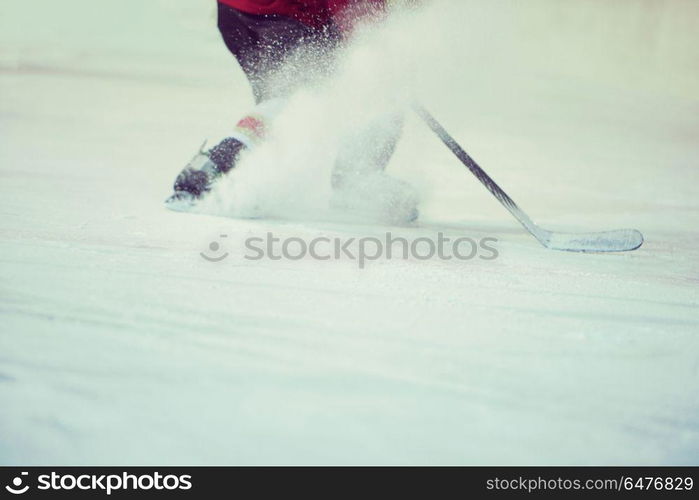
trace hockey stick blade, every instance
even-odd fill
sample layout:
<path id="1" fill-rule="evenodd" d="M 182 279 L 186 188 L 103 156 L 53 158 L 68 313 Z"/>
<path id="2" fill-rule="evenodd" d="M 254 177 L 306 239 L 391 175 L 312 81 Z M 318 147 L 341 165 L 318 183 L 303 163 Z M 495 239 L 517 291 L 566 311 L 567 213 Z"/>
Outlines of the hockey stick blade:
<path id="1" fill-rule="evenodd" d="M 618 252 L 635 250 L 643 244 L 644 240 L 642 235 L 638 230 L 632 229 L 623 229 L 603 232 L 581 233 L 572 233 L 552 232 L 538 227 L 538 229 L 542 236 L 534 234 L 537 239 L 546 247 L 550 249 L 575 252 Z"/>
<path id="2" fill-rule="evenodd" d="M 456 141 L 429 112 L 420 103 L 414 102 L 413 109 L 428 126 L 469 170 L 522 225 L 529 232 L 545 247 L 550 249 L 575 252 L 617 252 L 634 250 L 640 247 L 644 240 L 642 234 L 634 229 L 625 229 L 610 231 L 586 233 L 567 233 L 550 231 L 542 228 L 535 224 L 529 217 L 461 147 Z"/>

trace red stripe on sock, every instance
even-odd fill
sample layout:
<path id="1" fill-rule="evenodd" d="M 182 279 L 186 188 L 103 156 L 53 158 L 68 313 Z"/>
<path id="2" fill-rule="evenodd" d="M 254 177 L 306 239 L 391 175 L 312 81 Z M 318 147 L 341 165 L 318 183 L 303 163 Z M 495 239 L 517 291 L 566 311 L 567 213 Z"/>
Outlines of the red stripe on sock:
<path id="1" fill-rule="evenodd" d="M 258 138 L 264 138 L 266 130 L 264 129 L 266 128 L 264 122 L 260 119 L 253 116 L 247 116 L 239 121 L 237 124 L 237 128 L 250 133 L 254 136 Z"/>

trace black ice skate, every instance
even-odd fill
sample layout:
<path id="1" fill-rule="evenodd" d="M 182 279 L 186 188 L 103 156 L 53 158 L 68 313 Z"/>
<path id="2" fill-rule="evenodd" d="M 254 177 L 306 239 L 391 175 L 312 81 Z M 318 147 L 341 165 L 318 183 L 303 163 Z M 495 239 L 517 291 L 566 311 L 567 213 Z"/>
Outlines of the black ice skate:
<path id="1" fill-rule="evenodd" d="M 198 152 L 176 178 L 174 184 L 174 193 L 165 202 L 167 207 L 173 210 L 186 211 L 209 192 L 216 181 L 231 170 L 235 165 L 241 152 L 246 146 L 236 138 L 227 138 L 207 152 L 202 149 Z"/>

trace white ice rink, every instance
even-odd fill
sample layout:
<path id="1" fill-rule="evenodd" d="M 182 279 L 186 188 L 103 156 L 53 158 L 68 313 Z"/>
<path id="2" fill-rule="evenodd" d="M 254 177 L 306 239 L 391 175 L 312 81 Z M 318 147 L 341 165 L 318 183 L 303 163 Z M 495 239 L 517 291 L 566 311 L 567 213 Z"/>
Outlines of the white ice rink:
<path id="1" fill-rule="evenodd" d="M 3 0 L 0 6 L 0 464 L 699 464 L 699 115 L 699 3 L 693 0 L 545 1 L 438 1 L 442 10 L 422 12 L 422 21 L 406 20 L 365 56 L 379 75 L 384 62 L 397 66 L 387 73 L 398 89 L 409 85 L 462 144 L 535 221 L 548 229 L 588 231 L 632 227 L 645 233 L 644 247 L 627 254 L 574 254 L 546 250 L 530 237 L 423 125 L 411 115 L 389 172 L 417 185 L 424 200 L 418 225 L 404 228 L 298 220 L 245 219 L 175 213 L 162 207 L 175 176 L 205 138 L 221 139 L 253 101 L 247 83 L 215 30 L 214 0 L 104 1 Z M 353 261 L 246 261 L 243 238 L 274 232 L 278 237 L 381 237 L 389 230 L 403 237 L 497 237 L 497 260 L 377 260 L 361 271 Z M 281 170 L 273 177 L 303 198 L 314 191 L 313 181 Z M 230 255 L 217 264 L 200 256 L 214 240 Z M 296 147 L 313 150 L 314 129 L 324 118 L 311 114 L 311 134 Z M 415 73 L 409 83 L 400 78 L 406 67 Z"/>

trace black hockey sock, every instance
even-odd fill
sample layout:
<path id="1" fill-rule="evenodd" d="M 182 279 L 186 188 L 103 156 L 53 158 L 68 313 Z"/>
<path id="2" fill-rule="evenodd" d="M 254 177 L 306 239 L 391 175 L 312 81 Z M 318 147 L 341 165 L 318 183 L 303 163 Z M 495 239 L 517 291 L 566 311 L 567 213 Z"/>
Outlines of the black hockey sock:
<path id="1" fill-rule="evenodd" d="M 220 143 L 211 149 L 208 154 L 211 161 L 216 165 L 220 172 L 226 173 L 233 167 L 239 153 L 245 148 L 244 144 L 235 138 L 229 137 L 220 142 Z"/>

